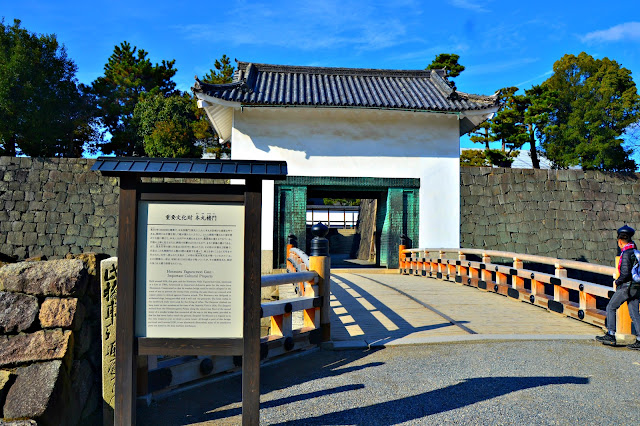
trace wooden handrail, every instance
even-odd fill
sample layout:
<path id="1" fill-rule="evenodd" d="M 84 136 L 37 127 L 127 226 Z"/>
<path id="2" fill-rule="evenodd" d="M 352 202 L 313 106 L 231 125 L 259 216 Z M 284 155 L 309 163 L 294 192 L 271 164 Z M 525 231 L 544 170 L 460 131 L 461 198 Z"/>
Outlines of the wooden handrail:
<path id="1" fill-rule="evenodd" d="M 559 259 L 549 257 L 534 255 L 492 250 L 461 248 L 443 248 L 421 249 L 407 249 L 403 250 L 404 254 L 423 252 L 456 253 L 460 255 L 469 254 L 477 255 L 481 256 L 486 255 L 496 257 L 510 258 L 518 260 L 550 265 L 567 269 L 572 269 L 613 276 L 617 268 L 608 266 L 588 263 L 573 260 Z"/>
<path id="2" fill-rule="evenodd" d="M 329 296 L 330 292 L 329 282 L 330 278 L 330 256 L 318 256 L 310 257 L 301 250 L 289 243 L 286 254 L 287 272 L 282 274 L 266 275 L 261 276 L 261 287 L 292 284 L 296 291 L 297 297 L 261 303 L 261 318 L 270 318 L 270 334 L 261 339 L 262 350 L 266 353 L 274 349 L 277 353 L 294 349 L 297 342 L 305 344 L 314 344 L 330 340 Z M 302 312 L 303 323 L 301 328 L 293 329 L 292 312 Z"/>
<path id="3" fill-rule="evenodd" d="M 496 293 L 546 308 L 551 311 L 566 315 L 603 328 L 605 324 L 606 313 L 598 303 L 596 298 L 609 299 L 613 293 L 613 287 L 567 277 L 567 269 L 582 271 L 616 277 L 617 271 L 615 267 L 527 254 L 493 250 L 461 248 L 422 248 L 406 249 L 402 244 L 399 248 L 400 273 L 425 276 L 446 280 Z M 631 334 L 631 324 L 626 303 L 617 311 L 616 336 L 619 342 L 631 342 L 636 337 Z M 555 266 L 555 273 L 547 273 L 524 269 L 523 261 Z M 512 266 L 492 263 L 492 257 L 513 259 Z M 481 261 L 471 261 L 465 257 L 470 254 L 480 256 Z M 443 256 L 448 253 L 457 253 L 457 259 L 447 259 Z M 550 285 L 553 289 L 553 294 L 547 293 Z M 571 298 L 571 292 L 576 292 Z"/>
<path id="4" fill-rule="evenodd" d="M 289 250 L 289 253 L 295 254 L 306 266 L 308 269 L 309 265 L 309 259 L 308 255 L 301 250 L 297 248 L 294 247 Z"/>
<path id="5" fill-rule="evenodd" d="M 318 279 L 318 274 L 314 271 L 306 271 L 302 272 L 298 272 L 278 274 L 268 275 L 263 275 L 261 278 L 261 287 L 265 287 L 277 285 L 292 284 L 303 282 L 310 282 L 317 283 Z"/>

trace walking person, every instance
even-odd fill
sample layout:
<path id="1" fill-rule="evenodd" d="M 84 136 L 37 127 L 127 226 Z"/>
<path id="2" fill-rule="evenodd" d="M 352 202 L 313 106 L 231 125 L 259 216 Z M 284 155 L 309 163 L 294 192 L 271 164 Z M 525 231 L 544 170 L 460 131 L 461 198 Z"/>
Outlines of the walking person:
<path id="1" fill-rule="evenodd" d="M 640 284 L 632 282 L 632 270 L 634 266 L 638 261 L 635 254 L 636 246 L 632 240 L 635 230 L 627 225 L 625 225 L 617 230 L 617 239 L 618 245 L 621 250 L 620 259 L 618 263 L 618 267 L 619 277 L 615 280 L 615 284 L 616 291 L 612 296 L 606 308 L 607 333 L 602 336 L 597 336 L 596 340 L 606 345 L 616 345 L 615 331 L 616 329 L 616 311 L 624 302 L 628 302 L 629 313 L 635 328 L 636 336 L 636 342 L 626 347 L 633 349 L 640 350 L 640 340 L 637 339 L 640 332 Z"/>

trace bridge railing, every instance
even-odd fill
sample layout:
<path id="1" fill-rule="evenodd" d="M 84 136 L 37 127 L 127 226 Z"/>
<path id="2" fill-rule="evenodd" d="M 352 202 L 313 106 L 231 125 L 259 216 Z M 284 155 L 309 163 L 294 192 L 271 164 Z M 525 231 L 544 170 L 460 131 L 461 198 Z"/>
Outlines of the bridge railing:
<path id="1" fill-rule="evenodd" d="M 263 357 L 276 355 L 306 345 L 316 344 L 330 340 L 330 262 L 328 241 L 325 237 L 328 232 L 328 228 L 320 223 L 312 227 L 312 233 L 314 237 L 311 242 L 310 256 L 296 247 L 297 243 L 295 236 L 289 235 L 286 257 L 287 263 L 287 273 L 261 276 L 262 287 L 290 284 L 294 286 L 296 297 L 261 303 L 261 318 L 270 318 L 270 329 L 269 334 L 261 339 L 261 351 Z M 293 312 L 302 312 L 302 326 L 294 329 Z"/>
<path id="2" fill-rule="evenodd" d="M 309 344 L 315 344 L 329 340 L 329 303 L 330 260 L 327 252 L 325 256 L 309 256 L 301 250 L 295 247 L 295 239 L 291 237 L 287 249 L 287 273 L 261 276 L 261 283 L 262 287 L 290 284 L 294 286 L 296 297 L 261 303 L 261 312 L 262 318 L 270 318 L 270 334 L 261 339 L 261 352 L 264 356 L 273 356 Z M 302 312 L 302 327 L 293 328 L 293 312 Z"/>
<path id="3" fill-rule="evenodd" d="M 614 267 L 563 259 L 501 251 L 463 248 L 422 248 L 408 249 L 401 245 L 399 254 L 400 258 L 400 273 L 405 274 L 430 277 L 450 281 L 503 295 L 516 300 L 527 302 L 599 327 L 605 327 L 606 313 L 604 309 L 606 302 L 613 294 L 613 287 L 568 277 L 567 270 L 575 270 L 615 277 L 618 270 Z M 631 324 L 626 303 L 618 311 L 616 325 L 616 335 L 619 341 L 633 342 L 634 337 L 631 333 Z M 553 266 L 555 270 L 553 274 L 526 269 L 523 262 L 529 262 Z M 492 258 L 512 259 L 511 265 L 492 263 Z M 478 256 L 481 260 L 467 260 L 468 255 Z M 452 254 L 457 258 L 449 259 L 445 257 Z"/>

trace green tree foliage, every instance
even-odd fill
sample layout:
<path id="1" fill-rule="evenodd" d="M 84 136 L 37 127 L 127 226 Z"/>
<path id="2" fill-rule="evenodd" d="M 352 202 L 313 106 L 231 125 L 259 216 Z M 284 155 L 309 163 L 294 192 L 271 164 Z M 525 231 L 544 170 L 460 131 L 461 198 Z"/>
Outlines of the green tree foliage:
<path id="1" fill-rule="evenodd" d="M 489 149 L 484 151 L 485 157 L 490 164 L 499 167 L 503 167 L 510 168 L 515 158 L 518 154 L 518 151 L 511 151 L 507 152 L 500 150 L 493 149 Z"/>
<path id="2" fill-rule="evenodd" d="M 94 126 L 95 110 L 91 97 L 85 93 L 86 88 L 78 83 L 75 74 L 77 69 L 75 63 L 67 57 L 64 47 L 59 44 L 55 35 L 38 35 L 21 28 L 19 20 L 14 20 L 14 24 L 8 27 L 2 19 L 0 23 L 0 154 L 12 156 L 22 154 L 35 157 L 48 157 L 59 156 L 82 157 L 83 147 L 97 137 Z"/>
<path id="3" fill-rule="evenodd" d="M 216 59 L 214 63 L 214 69 L 210 69 L 209 73 L 205 74 L 203 81 L 207 83 L 214 84 L 223 84 L 232 82 L 235 69 L 231 64 L 231 60 L 224 54 L 220 59 Z"/>
<path id="4" fill-rule="evenodd" d="M 432 62 L 427 68 L 428 70 L 437 69 L 446 69 L 449 77 L 455 77 L 459 76 L 461 72 L 465 70 L 464 66 L 458 63 L 459 55 L 455 54 L 443 53 L 439 53 Z"/>
<path id="5" fill-rule="evenodd" d="M 461 152 L 460 157 L 460 165 L 464 167 L 482 167 L 491 166 L 491 164 L 488 160 L 485 154 L 485 150 L 473 149 L 466 149 Z"/>
<path id="6" fill-rule="evenodd" d="M 495 136 L 495 140 L 501 142 L 502 152 L 506 152 L 508 147 L 510 151 L 515 148 L 519 148 L 522 144 L 519 138 L 519 133 L 517 127 L 519 121 L 519 108 L 518 104 L 515 100 L 514 94 L 519 89 L 516 87 L 508 87 L 500 89 L 499 93 L 500 107 L 495 116 L 491 121 L 491 130 Z"/>
<path id="7" fill-rule="evenodd" d="M 501 107 L 492 121 L 491 128 L 495 135 L 495 139 L 502 142 L 502 151 L 507 154 L 517 149 L 521 149 L 525 143 L 529 143 L 533 168 L 539 168 L 538 142 L 543 136 L 549 125 L 549 117 L 554 111 L 556 99 L 556 93 L 541 86 L 534 86 L 522 95 L 515 95 L 518 89 L 514 87 L 503 88 L 500 92 Z"/>
<path id="8" fill-rule="evenodd" d="M 460 155 L 460 165 L 463 167 L 486 167 L 490 166 L 505 167 L 509 168 L 518 155 L 519 151 L 505 152 L 498 149 L 486 149 L 482 150 L 478 149 L 464 149 Z"/>
<path id="9" fill-rule="evenodd" d="M 361 199 L 349 199 L 337 198 L 339 199 L 333 198 L 323 198 L 323 201 L 324 205 L 335 206 L 359 206 L 361 203 Z"/>
<path id="10" fill-rule="evenodd" d="M 549 125 L 544 129 L 542 145 L 546 152 L 546 156 L 558 167 L 563 168 L 579 165 L 584 169 L 594 169 L 614 171 L 636 170 L 635 162 L 629 158 L 631 150 L 624 149 L 622 136 L 626 129 L 640 119 L 640 99 L 630 71 L 609 58 L 597 59 L 583 52 L 578 55 L 565 55 L 553 65 L 553 73 L 543 84 L 543 88 L 555 92 L 556 96 L 554 111 L 548 115 Z"/>
<path id="11" fill-rule="evenodd" d="M 470 133 L 470 140 L 475 143 L 483 144 L 486 150 L 490 149 L 490 143 L 496 141 L 496 137 L 491 128 L 492 124 L 490 120 L 486 120 L 477 127 Z"/>
<path id="12" fill-rule="evenodd" d="M 537 85 L 528 90 L 525 90 L 525 94 L 520 102 L 520 106 L 523 111 L 522 117 L 526 136 L 530 145 L 530 154 L 533 168 L 540 168 L 537 141 L 542 139 L 548 128 L 551 114 L 555 111 L 555 106 L 557 102 L 557 93 L 542 86 Z"/>
<path id="13" fill-rule="evenodd" d="M 143 139 L 139 137 L 137 129 L 132 121 L 134 109 L 141 95 L 145 93 L 160 93 L 166 96 L 174 94 L 175 84 L 171 79 L 178 71 L 174 68 L 175 60 L 168 61 L 164 60 L 159 64 L 152 64 L 147 57 L 148 53 L 144 50 L 133 47 L 126 41 L 115 47 L 113 52 L 104 68 L 104 75 L 96 79 L 92 84 L 92 90 L 97 99 L 100 110 L 100 122 L 112 137 L 101 145 L 103 153 L 130 156 L 144 155 Z"/>
<path id="14" fill-rule="evenodd" d="M 203 147 L 202 139 L 212 135 L 210 131 L 208 135 L 200 133 L 197 107 L 192 97 L 186 93 L 180 95 L 166 96 L 161 93 L 143 95 L 136 105 L 134 110 L 132 123 L 138 131 L 138 136 L 143 140 L 145 155 L 152 157 L 162 157 L 175 158 L 179 157 L 198 158 L 202 157 Z"/>

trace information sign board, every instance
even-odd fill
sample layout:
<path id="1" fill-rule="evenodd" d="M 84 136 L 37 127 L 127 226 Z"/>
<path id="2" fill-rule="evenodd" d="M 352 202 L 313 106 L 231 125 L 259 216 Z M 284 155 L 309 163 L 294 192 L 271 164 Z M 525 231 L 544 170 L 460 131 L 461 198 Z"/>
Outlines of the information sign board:
<path id="1" fill-rule="evenodd" d="M 175 338 L 243 338 L 243 296 L 244 208 L 243 204 L 140 201 L 138 207 L 137 246 L 136 337 Z"/>

